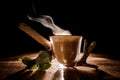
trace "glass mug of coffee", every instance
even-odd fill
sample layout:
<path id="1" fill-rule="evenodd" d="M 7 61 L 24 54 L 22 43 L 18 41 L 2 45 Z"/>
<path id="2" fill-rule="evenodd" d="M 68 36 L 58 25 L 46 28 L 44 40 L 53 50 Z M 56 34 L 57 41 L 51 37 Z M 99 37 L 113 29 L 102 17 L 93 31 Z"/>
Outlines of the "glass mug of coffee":
<path id="1" fill-rule="evenodd" d="M 61 64 L 62 64 L 67 67 L 71 67 L 75 65 L 74 62 L 76 62 L 80 60 L 80 57 L 81 45 L 83 37 L 81 36 L 66 35 L 57 35 L 55 36 L 50 36 L 50 40 L 52 49 L 55 57 L 57 61 Z"/>

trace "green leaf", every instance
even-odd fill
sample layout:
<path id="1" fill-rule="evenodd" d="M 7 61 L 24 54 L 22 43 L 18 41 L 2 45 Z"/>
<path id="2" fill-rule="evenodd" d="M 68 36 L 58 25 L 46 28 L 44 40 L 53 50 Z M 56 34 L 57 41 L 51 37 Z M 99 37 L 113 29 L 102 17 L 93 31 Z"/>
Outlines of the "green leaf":
<path id="1" fill-rule="evenodd" d="M 49 53 L 50 52 L 45 51 L 41 51 L 40 50 L 39 55 L 36 59 L 37 63 L 40 65 L 42 65 L 46 62 L 50 62 L 52 58 Z M 44 61 L 44 59 L 45 59 L 45 60 Z"/>
<path id="2" fill-rule="evenodd" d="M 22 61 L 22 64 L 23 62 L 26 66 L 32 59 L 31 58 L 27 56 L 24 56 L 18 59 L 21 61 Z"/>
<path id="3" fill-rule="evenodd" d="M 51 65 L 50 63 L 45 63 L 41 68 L 41 70 L 45 70 L 49 68 Z"/>
<path id="4" fill-rule="evenodd" d="M 37 58 L 35 59 L 31 59 L 30 57 L 26 56 L 24 56 L 18 59 L 21 61 L 26 65 L 28 69 L 34 71 L 32 70 L 37 70 L 37 69 L 41 70 L 45 70 L 49 68 L 51 66 L 51 62 L 52 58 L 49 53 L 49 52 L 41 50 L 40 52 L 39 50 L 39 54 Z"/>
<path id="5" fill-rule="evenodd" d="M 45 57 L 43 60 L 43 63 L 50 63 L 50 61 L 49 57 Z"/>
<path id="6" fill-rule="evenodd" d="M 36 70 L 39 68 L 39 64 L 35 64 L 31 66 L 27 69 L 33 70 L 31 71 Z"/>
<path id="7" fill-rule="evenodd" d="M 35 61 L 37 60 L 32 60 L 27 64 L 27 68 L 31 70 L 35 70 L 39 68 L 39 64 Z"/>

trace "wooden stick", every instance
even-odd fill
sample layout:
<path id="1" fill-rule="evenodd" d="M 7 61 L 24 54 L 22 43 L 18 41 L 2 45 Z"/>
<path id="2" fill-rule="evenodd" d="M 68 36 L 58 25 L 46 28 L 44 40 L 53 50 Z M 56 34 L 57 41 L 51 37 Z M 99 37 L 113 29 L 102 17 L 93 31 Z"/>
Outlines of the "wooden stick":
<path id="1" fill-rule="evenodd" d="M 34 39 L 39 43 L 43 45 L 47 50 L 51 50 L 51 43 L 46 39 L 34 30 L 29 26 L 24 23 L 21 23 L 18 25 L 19 29 L 20 29 L 26 33 Z"/>

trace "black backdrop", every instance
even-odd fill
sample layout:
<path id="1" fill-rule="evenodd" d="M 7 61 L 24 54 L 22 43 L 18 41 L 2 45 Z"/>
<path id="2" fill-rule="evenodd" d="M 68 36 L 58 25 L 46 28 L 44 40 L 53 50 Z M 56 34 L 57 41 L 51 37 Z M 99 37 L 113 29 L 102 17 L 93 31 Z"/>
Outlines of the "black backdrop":
<path id="1" fill-rule="evenodd" d="M 119 16 L 118 18 L 119 13 L 118 2 L 103 1 L 99 2 L 100 1 L 93 2 L 95 1 L 84 2 L 78 1 L 80 2 L 70 1 L 66 2 L 62 1 L 56 1 L 36 0 L 17 0 L 13 2 L 9 1 L 11 0 L 6 1 L 4 0 L 4 2 L 2 2 L 1 9 L 1 14 L 0 37 L 1 35 L 0 42 L 0 46 L 1 46 L 0 50 L 0 54 L 2 55 L 6 55 L 19 54 L 23 52 L 33 51 L 37 51 L 45 48 L 26 34 L 20 30 L 18 29 L 18 25 L 21 21 L 27 24 L 37 31 L 46 38 L 49 39 L 49 35 L 52 35 L 52 31 L 44 27 L 39 23 L 28 20 L 27 16 L 28 14 L 35 17 L 39 17 L 41 15 L 47 15 L 52 16 L 56 24 L 62 28 L 70 30 L 73 35 L 81 35 L 88 40 L 89 43 L 93 41 L 97 42 L 96 48 L 95 46 L 94 52 L 100 53 L 109 54 L 113 56 L 118 57 L 119 51 L 119 31 L 118 26 L 119 28 L 119 22 L 118 24 Z"/>

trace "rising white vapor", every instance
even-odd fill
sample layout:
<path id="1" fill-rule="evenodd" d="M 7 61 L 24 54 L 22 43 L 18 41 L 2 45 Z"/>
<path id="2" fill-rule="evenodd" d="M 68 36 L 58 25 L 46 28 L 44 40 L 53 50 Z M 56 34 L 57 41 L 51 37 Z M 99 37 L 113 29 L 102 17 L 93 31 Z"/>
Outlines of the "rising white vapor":
<path id="1" fill-rule="evenodd" d="M 29 16 L 28 17 L 30 20 L 35 21 L 40 23 L 47 28 L 51 29 L 53 34 L 56 35 L 72 35 L 69 30 L 65 30 L 56 25 L 55 24 L 51 16 L 46 15 L 42 15 L 38 18 L 33 18 Z"/>

